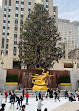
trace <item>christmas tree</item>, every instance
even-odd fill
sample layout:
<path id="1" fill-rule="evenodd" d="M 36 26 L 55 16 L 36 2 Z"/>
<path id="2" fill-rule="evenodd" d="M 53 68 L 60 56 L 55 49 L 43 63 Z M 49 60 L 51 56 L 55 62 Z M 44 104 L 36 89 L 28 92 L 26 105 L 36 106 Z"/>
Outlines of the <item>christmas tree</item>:
<path id="1" fill-rule="evenodd" d="M 19 52 L 20 52 L 19 54 L 20 60 L 23 65 L 28 66 L 28 68 L 37 68 L 35 67 L 47 68 L 52 67 L 55 62 L 56 61 L 57 61 L 62 57 L 61 48 L 57 47 L 57 41 L 60 39 L 59 34 L 57 31 L 55 19 L 54 21 L 54 18 L 49 16 L 49 12 L 45 9 L 43 5 L 37 4 L 36 4 L 33 11 L 31 11 L 31 12 L 28 16 L 24 24 L 23 28 L 23 32 L 21 34 L 21 38 L 19 42 Z"/>

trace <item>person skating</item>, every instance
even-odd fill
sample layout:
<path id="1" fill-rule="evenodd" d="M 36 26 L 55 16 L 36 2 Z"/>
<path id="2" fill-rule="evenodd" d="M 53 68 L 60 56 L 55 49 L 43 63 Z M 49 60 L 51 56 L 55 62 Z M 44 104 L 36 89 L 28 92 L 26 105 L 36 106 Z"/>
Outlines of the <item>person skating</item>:
<path id="1" fill-rule="evenodd" d="M 25 94 L 26 96 L 26 105 L 28 105 L 28 102 L 29 94 L 27 90 Z"/>
<path id="2" fill-rule="evenodd" d="M 22 108 L 23 97 L 21 95 L 20 100 L 21 106 Z"/>
<path id="3" fill-rule="evenodd" d="M 24 105 L 23 104 L 22 109 L 21 111 L 25 111 L 26 106 Z"/>
<path id="4" fill-rule="evenodd" d="M 8 95 L 7 91 L 4 90 L 5 96 L 5 102 L 7 102 L 7 99 Z"/>
<path id="5" fill-rule="evenodd" d="M 41 98 L 41 92 L 39 92 L 39 101 Z"/>
<path id="6" fill-rule="evenodd" d="M 3 97 L 1 92 L 0 99 L 0 106 L 2 106 Z"/>
<path id="7" fill-rule="evenodd" d="M 44 111 L 47 111 L 47 108 L 45 108 Z"/>
<path id="8" fill-rule="evenodd" d="M 41 98 L 42 99 L 38 100 L 37 109 L 37 111 L 41 111 L 41 107 L 43 104 L 42 103 L 43 99 Z"/>
<path id="9" fill-rule="evenodd" d="M 14 109 L 15 97 L 14 93 L 13 95 L 12 93 L 10 97 L 10 104 L 11 102 L 10 110 L 12 107 L 13 104 L 13 109 Z"/>
<path id="10" fill-rule="evenodd" d="M 68 96 L 68 91 L 66 89 L 65 94 L 65 100 Z"/>
<path id="11" fill-rule="evenodd" d="M 22 96 L 23 94 L 23 100 L 24 98 L 24 92 L 25 92 L 23 88 Z"/>
<path id="12" fill-rule="evenodd" d="M 38 101 L 38 94 L 37 90 L 35 94 L 36 96 L 36 101 Z"/>
<path id="13" fill-rule="evenodd" d="M 1 107 L 0 111 L 5 111 L 6 104 L 2 104 L 2 109 Z"/>
<path id="14" fill-rule="evenodd" d="M 17 95 L 16 97 L 17 101 L 16 99 L 17 103 L 17 110 L 18 108 L 18 104 L 21 111 L 20 100 L 20 99 Z"/>
<path id="15" fill-rule="evenodd" d="M 53 98 L 53 90 L 51 88 L 50 93 L 50 98 Z"/>

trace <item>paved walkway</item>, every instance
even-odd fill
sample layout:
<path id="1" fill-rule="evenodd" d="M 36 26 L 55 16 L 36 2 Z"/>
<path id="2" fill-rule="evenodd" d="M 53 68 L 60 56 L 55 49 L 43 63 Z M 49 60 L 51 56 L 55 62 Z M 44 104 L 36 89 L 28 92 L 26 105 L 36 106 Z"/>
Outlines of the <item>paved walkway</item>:
<path id="1" fill-rule="evenodd" d="M 52 110 L 53 111 L 79 111 L 79 102 L 68 102 Z"/>

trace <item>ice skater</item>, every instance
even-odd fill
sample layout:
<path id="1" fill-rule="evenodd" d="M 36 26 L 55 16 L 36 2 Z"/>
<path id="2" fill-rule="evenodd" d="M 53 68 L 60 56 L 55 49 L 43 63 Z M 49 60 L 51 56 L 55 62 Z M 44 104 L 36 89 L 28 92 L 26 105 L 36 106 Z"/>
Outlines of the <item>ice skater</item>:
<path id="1" fill-rule="evenodd" d="M 41 97 L 39 101 L 38 99 L 37 110 L 37 111 L 41 111 L 41 107 L 43 104 L 42 103 L 43 99 Z"/>
<path id="2" fill-rule="evenodd" d="M 5 96 L 5 102 L 7 102 L 7 99 L 8 95 L 7 91 L 4 90 Z"/>
<path id="3" fill-rule="evenodd" d="M 1 107 L 0 111 L 5 111 L 6 104 L 2 104 L 2 109 Z"/>
<path id="4" fill-rule="evenodd" d="M 21 95 L 20 100 L 20 104 L 21 102 L 20 107 L 22 108 L 23 97 Z"/>
<path id="5" fill-rule="evenodd" d="M 36 101 L 38 101 L 38 94 L 37 90 L 35 94 L 36 96 Z"/>
<path id="6" fill-rule="evenodd" d="M 26 105 L 28 105 L 28 102 L 29 94 L 27 90 L 25 94 L 26 96 Z"/>
<path id="7" fill-rule="evenodd" d="M 2 106 L 3 97 L 1 92 L 0 99 L 0 106 Z"/>
<path id="8" fill-rule="evenodd" d="M 23 104 L 22 109 L 21 111 L 25 111 L 26 106 L 24 105 Z"/>
<path id="9" fill-rule="evenodd" d="M 19 105 L 19 107 L 20 111 L 21 109 L 20 103 L 20 99 L 17 95 L 16 97 L 17 101 L 16 99 L 17 103 L 17 110 Z"/>
<path id="10" fill-rule="evenodd" d="M 11 102 L 10 110 L 12 107 L 13 104 L 13 109 L 14 109 L 15 97 L 12 93 L 10 97 L 10 104 Z"/>

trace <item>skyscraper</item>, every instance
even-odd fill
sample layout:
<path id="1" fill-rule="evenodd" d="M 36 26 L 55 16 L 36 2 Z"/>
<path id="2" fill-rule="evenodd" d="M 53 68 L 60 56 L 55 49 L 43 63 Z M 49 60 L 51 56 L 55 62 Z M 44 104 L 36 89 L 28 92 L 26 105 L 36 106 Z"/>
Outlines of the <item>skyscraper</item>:
<path id="1" fill-rule="evenodd" d="M 40 4 L 44 5 L 45 8 L 49 11 L 49 15 L 52 16 L 53 16 L 53 0 L 3 0 L 2 3 L 2 9 L 1 18 L 0 33 L 0 59 L 1 57 L 2 52 L 4 55 L 2 59 L 3 59 L 4 63 L 3 67 L 6 68 L 18 68 L 16 67 L 20 68 L 19 61 L 19 59 L 18 54 L 19 56 L 18 44 L 20 37 L 20 32 L 22 29 L 23 24 L 25 21 L 29 13 L 31 13 L 31 10 L 33 10 L 34 6 L 36 3 L 40 3 Z M 1 63 L 0 66 L 1 68 Z"/>

